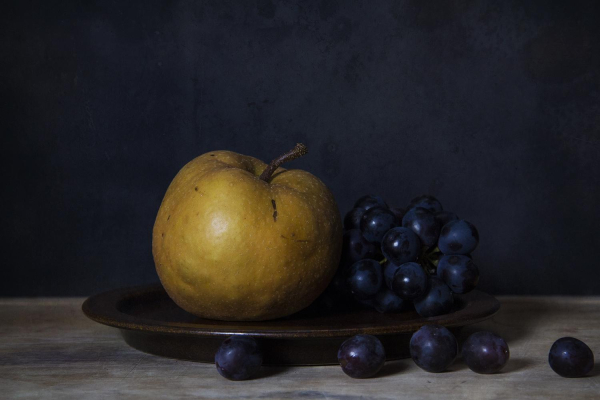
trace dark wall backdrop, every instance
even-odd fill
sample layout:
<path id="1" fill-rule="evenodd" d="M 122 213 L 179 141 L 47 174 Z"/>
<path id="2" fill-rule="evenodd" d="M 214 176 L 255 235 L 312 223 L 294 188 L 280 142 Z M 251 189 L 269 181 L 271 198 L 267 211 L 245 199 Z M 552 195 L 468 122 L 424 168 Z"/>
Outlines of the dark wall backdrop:
<path id="1" fill-rule="evenodd" d="M 302 141 L 311 153 L 291 166 L 312 171 L 332 189 L 344 214 L 363 193 L 382 194 L 390 204 L 403 206 L 415 195 L 429 193 L 480 228 L 481 243 L 474 256 L 482 272 L 481 288 L 497 294 L 600 294 L 598 257 L 600 216 L 600 9 L 597 1 L 204 1 L 123 1 L 52 2 L 38 0 L 3 2 L 0 11 L 0 66 L 3 199 L 0 295 L 85 295 L 117 287 L 157 281 L 151 254 L 151 229 L 164 192 L 177 171 L 192 158 L 209 150 L 228 149 L 268 160 Z"/>

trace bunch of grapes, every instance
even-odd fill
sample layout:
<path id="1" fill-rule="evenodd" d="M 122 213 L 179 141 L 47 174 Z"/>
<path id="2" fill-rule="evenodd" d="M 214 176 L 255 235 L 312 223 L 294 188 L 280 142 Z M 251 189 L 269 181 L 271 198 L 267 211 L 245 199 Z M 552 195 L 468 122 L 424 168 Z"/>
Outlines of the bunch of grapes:
<path id="1" fill-rule="evenodd" d="M 361 304 L 372 307 L 383 313 L 395 313 L 408 310 L 412 305 L 420 316 L 429 317 L 445 314 L 451 310 L 454 302 L 453 294 L 463 294 L 475 289 L 479 279 L 479 270 L 470 255 L 478 245 L 479 235 L 474 225 L 460 218 L 453 212 L 444 211 L 441 203 L 434 197 L 427 195 L 414 198 L 406 209 L 388 206 L 381 197 L 368 195 L 360 198 L 344 218 L 344 232 L 342 256 L 339 269 L 326 294 L 330 299 L 335 298 L 338 304 L 345 304 L 345 297 L 352 297 Z"/>

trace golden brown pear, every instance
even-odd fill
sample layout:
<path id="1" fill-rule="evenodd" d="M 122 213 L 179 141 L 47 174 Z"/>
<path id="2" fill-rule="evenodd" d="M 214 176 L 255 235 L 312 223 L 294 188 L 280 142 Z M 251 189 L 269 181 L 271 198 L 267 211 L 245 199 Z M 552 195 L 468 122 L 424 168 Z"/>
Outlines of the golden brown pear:
<path id="1" fill-rule="evenodd" d="M 267 320 L 286 316 L 305 308 L 322 293 L 335 273 L 340 259 L 342 236 L 342 226 L 339 210 L 331 192 L 318 178 L 303 170 L 285 170 L 277 165 L 306 153 L 306 148 L 299 144 L 296 148 L 273 162 L 267 172 L 267 164 L 255 158 L 228 151 L 213 151 L 197 157 L 182 168 L 171 183 L 162 202 L 154 225 L 152 249 L 158 275 L 169 296 L 184 310 L 204 318 L 224 320 Z"/>

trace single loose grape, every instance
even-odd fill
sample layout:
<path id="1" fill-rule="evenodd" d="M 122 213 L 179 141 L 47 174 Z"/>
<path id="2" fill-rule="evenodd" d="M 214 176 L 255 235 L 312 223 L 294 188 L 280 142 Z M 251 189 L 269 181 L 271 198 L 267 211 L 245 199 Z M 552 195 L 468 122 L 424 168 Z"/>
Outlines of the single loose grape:
<path id="1" fill-rule="evenodd" d="M 590 348 L 581 340 L 571 337 L 564 337 L 555 341 L 550 350 L 548 359 L 550 367 L 558 374 L 564 377 L 571 378 L 582 377 L 589 373 L 594 368 L 594 355 Z"/>
<path id="2" fill-rule="evenodd" d="M 450 366 L 457 356 L 458 352 L 458 344 L 454 335 L 445 327 L 435 324 L 429 324 L 423 326 L 412 335 L 410 342 L 410 353 L 413 360 L 419 367 L 426 371 L 436 373 L 443 372 Z"/>
<path id="3" fill-rule="evenodd" d="M 231 336 L 223 341 L 215 355 L 215 365 L 220 375 L 230 380 L 244 380 L 250 378 L 259 371 L 263 361 L 263 356 L 257 343 L 252 337 L 242 336 Z"/>
<path id="4" fill-rule="evenodd" d="M 343 342 L 338 351 L 338 360 L 344 373 L 353 378 L 367 378 L 373 376 L 381 369 L 385 362 L 385 351 L 383 346 L 379 339 L 371 335 L 356 335 Z"/>
<path id="5" fill-rule="evenodd" d="M 483 331 L 471 334 L 463 344 L 462 353 L 463 358 L 468 367 L 474 372 L 482 374 L 488 374 L 495 373 L 501 370 L 509 360 L 510 353 L 507 343 L 499 336 L 491 332 Z"/>

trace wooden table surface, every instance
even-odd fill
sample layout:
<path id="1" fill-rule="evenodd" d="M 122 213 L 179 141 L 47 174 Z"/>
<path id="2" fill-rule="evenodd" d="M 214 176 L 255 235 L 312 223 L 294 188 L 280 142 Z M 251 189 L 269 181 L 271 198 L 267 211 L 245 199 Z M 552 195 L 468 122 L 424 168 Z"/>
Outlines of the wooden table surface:
<path id="1" fill-rule="evenodd" d="M 458 359 L 449 372 L 434 374 L 420 370 L 410 359 L 388 362 L 377 376 L 371 379 L 357 380 L 347 377 L 338 366 L 304 367 L 264 367 L 259 378 L 235 383 L 221 378 L 213 365 L 158 357 L 140 352 L 127 346 L 117 330 L 88 320 L 81 311 L 82 298 L 0 299 L 0 399 L 90 399 L 209 398 L 214 399 L 239 398 L 286 399 L 292 398 L 315 399 L 424 399 L 432 398 L 464 399 L 600 399 L 600 369 L 597 364 L 589 377 L 574 379 L 561 378 L 550 369 L 547 362 L 548 351 L 554 340 L 564 336 L 574 336 L 586 342 L 596 354 L 600 356 L 600 297 L 500 297 L 502 309 L 490 320 L 465 329 L 461 337 L 478 330 L 491 330 L 503 336 L 510 346 L 511 358 L 503 372 L 493 375 L 479 375 L 472 372 Z"/>

